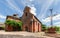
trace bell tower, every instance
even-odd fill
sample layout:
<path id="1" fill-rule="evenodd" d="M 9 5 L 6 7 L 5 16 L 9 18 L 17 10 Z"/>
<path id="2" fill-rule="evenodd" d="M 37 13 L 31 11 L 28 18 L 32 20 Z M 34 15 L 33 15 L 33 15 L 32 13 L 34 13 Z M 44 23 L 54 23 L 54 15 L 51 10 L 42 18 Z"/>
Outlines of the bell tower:
<path id="1" fill-rule="evenodd" d="M 30 7 L 26 6 L 24 10 L 24 14 L 25 12 L 30 13 L 30 9 L 32 9 Z"/>
<path id="2" fill-rule="evenodd" d="M 31 8 L 27 6 L 25 7 L 23 12 L 24 12 L 22 16 L 23 27 L 22 25 L 22 27 L 24 31 L 31 31 L 32 25 L 31 24 L 31 20 L 33 17 L 33 16 L 30 12 Z"/>
<path id="3" fill-rule="evenodd" d="M 30 12 L 31 8 L 27 6 L 25 7 L 23 12 L 24 12 L 22 16 L 22 19 L 26 19 L 27 21 L 27 17 L 28 19 L 31 15 L 32 16 Z"/>

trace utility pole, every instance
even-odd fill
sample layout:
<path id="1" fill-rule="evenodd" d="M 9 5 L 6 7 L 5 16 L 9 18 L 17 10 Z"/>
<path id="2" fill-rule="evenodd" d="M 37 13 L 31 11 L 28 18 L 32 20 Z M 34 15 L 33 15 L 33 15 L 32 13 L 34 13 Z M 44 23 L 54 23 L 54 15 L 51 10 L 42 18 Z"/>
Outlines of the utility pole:
<path id="1" fill-rule="evenodd" d="M 53 25 L 53 17 L 52 13 L 53 9 L 50 9 L 51 13 L 51 28 Z"/>

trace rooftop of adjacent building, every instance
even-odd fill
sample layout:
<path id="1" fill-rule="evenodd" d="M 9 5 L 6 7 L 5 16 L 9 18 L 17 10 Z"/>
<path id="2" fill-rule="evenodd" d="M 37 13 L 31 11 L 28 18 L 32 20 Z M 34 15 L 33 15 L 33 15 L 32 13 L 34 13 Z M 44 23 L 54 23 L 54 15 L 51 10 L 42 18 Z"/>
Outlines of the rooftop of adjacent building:
<path id="1" fill-rule="evenodd" d="M 21 16 L 20 18 L 18 14 L 14 14 L 12 15 L 8 15 L 7 18 L 9 17 L 14 18 L 20 20 Z"/>

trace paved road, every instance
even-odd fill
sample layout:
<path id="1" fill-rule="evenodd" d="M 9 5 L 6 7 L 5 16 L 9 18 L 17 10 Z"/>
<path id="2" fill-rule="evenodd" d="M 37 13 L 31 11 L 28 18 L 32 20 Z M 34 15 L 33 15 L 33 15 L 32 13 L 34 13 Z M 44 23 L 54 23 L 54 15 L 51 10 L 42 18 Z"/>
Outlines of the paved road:
<path id="1" fill-rule="evenodd" d="M 45 33 L 44 32 L 34 33 L 21 31 L 19 32 L 10 32 L 0 31 L 0 38 L 56 38 L 54 37 L 45 36 Z"/>

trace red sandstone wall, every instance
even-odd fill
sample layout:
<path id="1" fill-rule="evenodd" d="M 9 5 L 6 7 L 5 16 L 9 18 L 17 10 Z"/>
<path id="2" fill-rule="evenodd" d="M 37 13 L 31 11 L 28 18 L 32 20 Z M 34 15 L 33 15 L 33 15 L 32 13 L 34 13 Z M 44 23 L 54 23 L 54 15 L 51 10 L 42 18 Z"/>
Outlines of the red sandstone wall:
<path id="1" fill-rule="evenodd" d="M 35 32 L 41 32 L 41 23 L 38 21 L 37 20 L 34 16 L 33 18 L 35 21 Z M 39 26 L 38 24 L 39 22 Z"/>
<path id="2" fill-rule="evenodd" d="M 32 31 L 32 24 L 30 24 L 31 20 L 33 17 L 30 13 L 29 14 L 28 12 L 26 17 L 25 12 L 22 17 L 23 24 L 23 28 L 22 28 L 25 32 L 25 27 L 28 27 L 28 31 Z"/>

